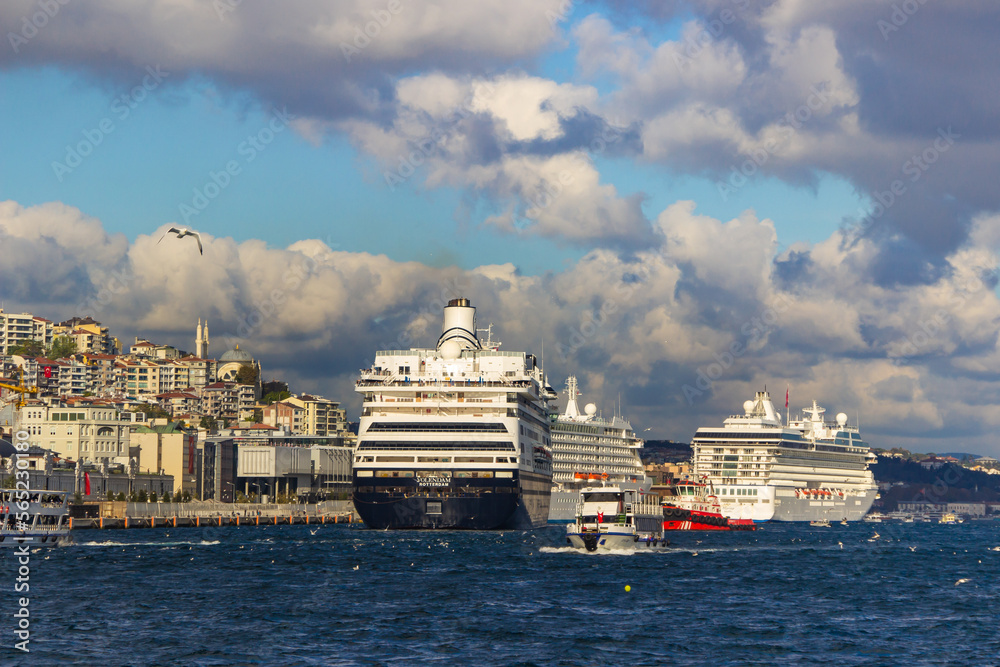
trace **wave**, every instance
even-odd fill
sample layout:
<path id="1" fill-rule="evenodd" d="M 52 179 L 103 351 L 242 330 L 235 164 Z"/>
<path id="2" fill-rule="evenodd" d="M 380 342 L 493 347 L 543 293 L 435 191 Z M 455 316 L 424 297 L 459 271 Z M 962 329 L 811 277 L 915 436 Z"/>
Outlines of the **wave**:
<path id="1" fill-rule="evenodd" d="M 186 541 L 170 541 L 148 542 L 119 542 L 111 540 L 99 542 L 93 541 L 80 543 L 75 546 L 105 547 L 152 546 L 158 546 L 162 547 L 169 546 L 207 546 L 220 544 L 220 541 L 216 540 Z"/>
<path id="2" fill-rule="evenodd" d="M 570 546 L 558 547 L 552 547 L 542 546 L 539 551 L 542 553 L 568 553 L 590 555 L 632 555 L 638 552 L 634 549 L 602 549 L 592 552 Z"/>

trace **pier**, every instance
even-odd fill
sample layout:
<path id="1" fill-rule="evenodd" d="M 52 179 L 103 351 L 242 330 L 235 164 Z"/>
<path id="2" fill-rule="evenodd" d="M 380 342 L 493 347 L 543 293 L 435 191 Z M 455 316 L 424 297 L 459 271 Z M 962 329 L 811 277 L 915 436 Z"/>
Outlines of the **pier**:
<path id="1" fill-rule="evenodd" d="M 67 518 L 70 529 L 122 529 L 137 528 L 251 526 L 286 525 L 320 525 L 345 523 L 349 524 L 354 522 L 353 514 L 349 512 L 329 515 L 289 514 L 253 515 L 227 514 L 184 516 L 149 516 L 125 517 Z"/>
<path id="2" fill-rule="evenodd" d="M 316 504 L 265 504 L 243 503 L 238 504 L 216 503 L 142 503 L 104 502 L 70 507 L 71 514 L 66 520 L 71 529 L 126 529 L 133 528 L 254 526 L 350 524 L 360 520 L 348 501 L 327 501 Z"/>

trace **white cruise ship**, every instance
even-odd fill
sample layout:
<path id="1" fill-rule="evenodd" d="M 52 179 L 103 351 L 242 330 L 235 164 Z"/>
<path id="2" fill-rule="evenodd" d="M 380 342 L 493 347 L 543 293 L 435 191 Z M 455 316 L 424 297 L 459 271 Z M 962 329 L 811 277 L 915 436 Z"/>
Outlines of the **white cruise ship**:
<path id="1" fill-rule="evenodd" d="M 876 459 L 866 442 L 861 439 L 857 427 L 847 426 L 847 415 L 841 412 L 833 422 L 823 420 L 824 409 L 815 404 L 803 410 L 809 417 L 784 423 L 765 390 L 744 403 L 744 415 L 733 415 L 726 419 L 723 427 L 700 427 L 693 440 L 693 469 L 696 479 L 706 476 L 718 494 L 723 514 L 729 518 L 761 521 L 858 521 L 867 513 L 876 497 L 877 487 L 869 467 Z"/>
<path id="2" fill-rule="evenodd" d="M 570 376 L 567 380 L 566 394 L 568 398 L 565 410 L 551 425 L 553 453 L 553 483 L 549 523 L 569 523 L 575 521 L 581 489 L 604 481 L 625 491 L 634 490 L 648 491 L 652 482 L 646 478 L 639 453 L 644 443 L 634 432 L 630 423 L 618 414 L 610 420 L 597 416 L 597 407 L 592 403 L 587 404 L 582 414 L 577 403 L 578 386 L 576 377 Z"/>
<path id="3" fill-rule="evenodd" d="M 552 479 L 552 450 L 550 441 L 548 401 L 557 396 L 545 383 L 543 372 L 531 353 L 499 351 L 500 342 L 478 340 L 474 309 L 467 299 L 452 299 L 444 310 L 444 330 L 434 349 L 385 350 L 376 352 L 373 368 L 362 371 L 355 388 L 364 398 L 354 459 L 353 494 L 355 509 L 369 528 L 530 529 L 547 523 Z"/>

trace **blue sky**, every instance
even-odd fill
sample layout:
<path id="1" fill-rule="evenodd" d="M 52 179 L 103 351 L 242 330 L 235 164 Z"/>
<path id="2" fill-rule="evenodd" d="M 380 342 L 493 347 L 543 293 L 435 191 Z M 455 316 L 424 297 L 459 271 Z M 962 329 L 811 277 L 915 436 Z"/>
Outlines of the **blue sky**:
<path id="1" fill-rule="evenodd" d="M 279 248 L 303 239 L 318 238 L 345 250 L 387 254 L 392 259 L 471 268 L 481 264 L 512 262 L 527 275 L 556 270 L 585 254 L 585 249 L 538 238 L 521 239 L 483 227 L 481 222 L 497 208 L 486 200 L 470 206 L 456 187 L 423 188 L 420 174 L 391 191 L 377 165 L 342 136 L 329 135 L 317 146 L 294 132 L 283 131 L 249 164 L 237 148 L 271 119 L 257 102 L 243 95 L 221 94 L 214 84 L 199 78 L 176 85 L 169 76 L 143 100 L 131 99 L 129 85 L 117 85 L 75 72 L 49 67 L 0 72 L 0 113 L 7 120 L 0 128 L 0 146 L 19 158 L 0 164 L 0 197 L 31 205 L 57 199 L 103 221 L 107 231 L 124 233 L 132 240 L 167 223 L 182 223 L 214 235 L 262 239 Z M 860 197 L 843 179 L 824 174 L 817 189 L 790 185 L 774 178 L 757 178 L 724 201 L 714 178 L 685 174 L 630 159 L 596 158 L 603 181 L 615 185 L 622 194 L 645 194 L 643 210 L 652 220 L 667 206 L 681 199 L 695 199 L 702 214 L 728 220 L 749 208 L 774 221 L 782 245 L 823 240 L 860 207 Z M 184 220 L 179 208 L 234 158 L 243 170 L 206 210 Z M 70 148 L 92 144 L 95 137 L 101 140 L 79 166 L 59 176 L 52 162 L 67 163 Z M 570 70 L 575 49 L 571 40 L 565 48 L 550 52 L 542 71 Z M 109 134 L 101 131 L 102 120 L 113 128 Z"/>

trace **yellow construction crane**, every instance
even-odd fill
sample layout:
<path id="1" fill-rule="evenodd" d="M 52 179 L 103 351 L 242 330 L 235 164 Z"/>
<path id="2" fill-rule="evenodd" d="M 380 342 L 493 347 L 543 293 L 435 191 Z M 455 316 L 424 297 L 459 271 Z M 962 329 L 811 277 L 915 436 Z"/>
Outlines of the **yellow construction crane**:
<path id="1" fill-rule="evenodd" d="M 19 384 L 16 385 L 0 382 L 0 388 L 6 389 L 17 392 L 21 395 L 15 405 L 16 408 L 21 408 L 25 403 L 25 394 L 38 394 L 38 388 L 34 386 L 29 387 L 24 386 L 23 373 L 23 368 L 21 368 L 19 376 Z"/>

